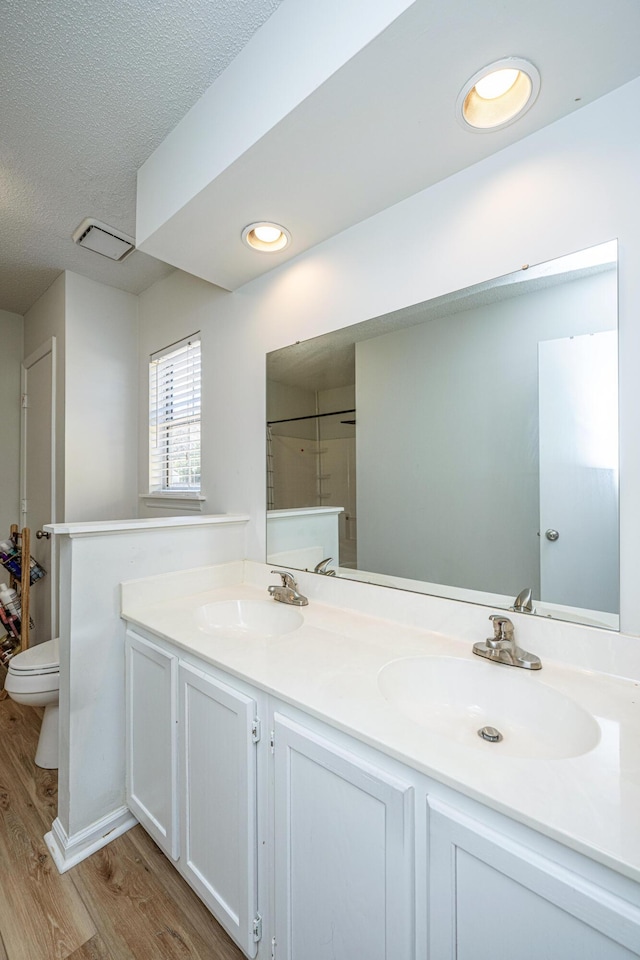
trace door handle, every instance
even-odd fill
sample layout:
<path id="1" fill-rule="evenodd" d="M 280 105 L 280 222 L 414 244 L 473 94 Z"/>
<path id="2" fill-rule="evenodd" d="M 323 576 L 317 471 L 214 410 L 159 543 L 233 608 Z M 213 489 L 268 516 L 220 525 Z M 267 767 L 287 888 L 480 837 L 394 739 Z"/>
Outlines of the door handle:
<path id="1" fill-rule="evenodd" d="M 40 529 L 36 531 L 36 537 L 38 540 L 45 539 L 49 540 L 51 536 L 51 533 Z"/>

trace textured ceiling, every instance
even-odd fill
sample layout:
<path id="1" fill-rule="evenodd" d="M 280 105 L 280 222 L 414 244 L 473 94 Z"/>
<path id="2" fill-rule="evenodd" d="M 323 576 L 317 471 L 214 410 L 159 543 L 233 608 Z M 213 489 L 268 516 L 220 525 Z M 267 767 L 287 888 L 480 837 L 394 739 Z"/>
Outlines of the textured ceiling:
<path id="1" fill-rule="evenodd" d="M 65 268 L 136 294 L 173 269 L 137 250 L 121 265 L 75 246 L 69 236 L 84 217 L 93 216 L 135 237 L 136 170 L 280 4 L 278 0 L 13 0 L 2 0 L 0 7 L 0 265 L 0 308 L 23 314 Z"/>

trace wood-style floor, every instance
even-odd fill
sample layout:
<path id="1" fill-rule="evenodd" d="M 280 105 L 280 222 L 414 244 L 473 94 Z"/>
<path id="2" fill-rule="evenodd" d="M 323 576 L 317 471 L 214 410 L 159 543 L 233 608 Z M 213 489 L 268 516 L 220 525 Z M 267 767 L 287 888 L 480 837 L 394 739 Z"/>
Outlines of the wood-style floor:
<path id="1" fill-rule="evenodd" d="M 40 770 L 33 762 L 41 718 L 35 710 L 7 700 L 0 702 L 0 960 L 192 960 L 240 960 L 244 957 L 139 825 L 65 874 L 59 875 L 42 838 L 57 814 L 57 772 Z"/>

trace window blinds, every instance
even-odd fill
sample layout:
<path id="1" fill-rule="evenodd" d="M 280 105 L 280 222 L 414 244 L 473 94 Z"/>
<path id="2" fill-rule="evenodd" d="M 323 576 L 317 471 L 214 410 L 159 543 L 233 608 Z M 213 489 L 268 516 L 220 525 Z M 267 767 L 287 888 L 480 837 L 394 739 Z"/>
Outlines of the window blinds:
<path id="1" fill-rule="evenodd" d="M 201 360 L 200 334 L 195 334 L 150 356 L 149 375 L 150 394 L 149 483 L 150 492 L 198 492 L 200 487 Z"/>

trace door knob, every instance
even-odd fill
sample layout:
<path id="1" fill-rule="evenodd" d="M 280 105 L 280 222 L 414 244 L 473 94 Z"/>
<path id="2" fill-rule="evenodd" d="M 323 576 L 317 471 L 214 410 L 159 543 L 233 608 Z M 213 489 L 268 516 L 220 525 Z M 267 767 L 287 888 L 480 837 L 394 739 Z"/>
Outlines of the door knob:
<path id="1" fill-rule="evenodd" d="M 49 540 L 51 536 L 51 533 L 40 529 L 36 531 L 36 538 L 39 540 L 44 539 L 42 538 Z"/>
<path id="2" fill-rule="evenodd" d="M 554 529 L 550 528 L 546 530 L 545 535 L 549 541 L 554 542 L 558 540 L 560 535 L 558 531 Z"/>

